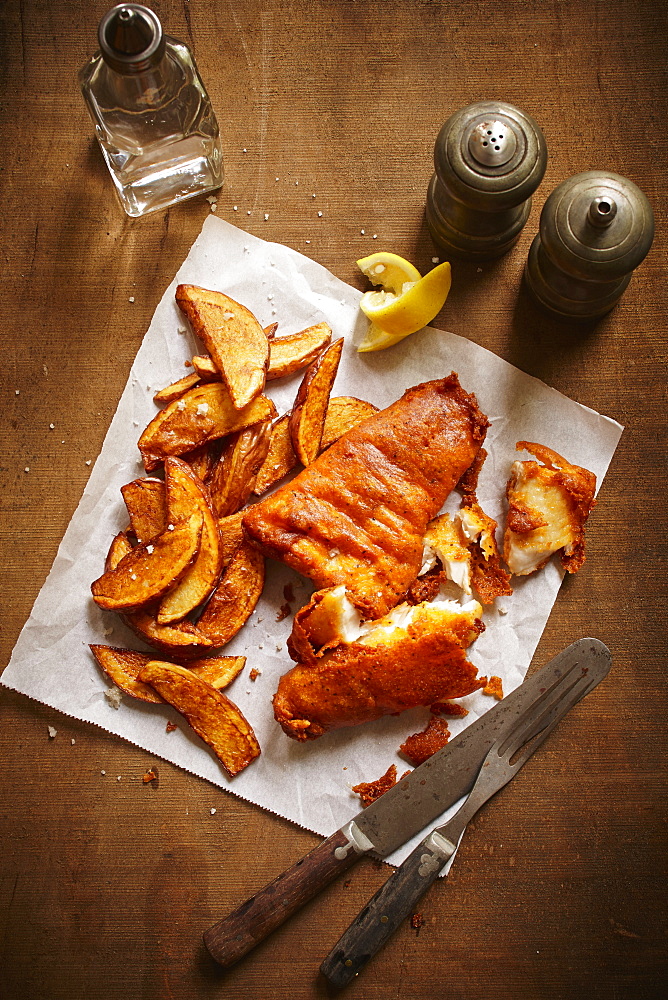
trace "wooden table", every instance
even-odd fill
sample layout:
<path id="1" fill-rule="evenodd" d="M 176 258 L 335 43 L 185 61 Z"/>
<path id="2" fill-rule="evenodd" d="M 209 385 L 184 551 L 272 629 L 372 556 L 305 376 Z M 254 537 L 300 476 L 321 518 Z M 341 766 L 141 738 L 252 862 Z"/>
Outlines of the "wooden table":
<path id="1" fill-rule="evenodd" d="M 666 16 L 654 0 L 507 2 L 307 2 L 167 0 L 154 4 L 168 32 L 191 43 L 222 127 L 227 176 L 216 212 L 254 234 L 301 250 L 359 289 L 365 287 L 354 260 L 379 247 L 390 248 L 427 270 L 435 253 L 422 216 L 435 136 L 451 112 L 481 98 L 506 100 L 535 116 L 545 133 L 551 158 L 526 228 L 512 253 L 481 267 L 453 262 L 453 292 L 435 324 L 468 338 L 627 427 L 588 526 L 588 562 L 578 575 L 565 581 L 535 658 L 539 665 L 580 635 L 599 636 L 614 652 L 614 672 L 588 702 L 586 733 L 580 716 L 567 718 L 531 767 L 471 826 L 448 880 L 436 883 L 424 901 L 422 929 L 405 926 L 349 990 L 350 997 L 634 1000 L 659 997 L 665 981 L 665 714 L 666 698 L 665 537 L 666 295 L 665 290 Z M 2 689 L 0 735 L 2 762 L 2 996 L 5 1000 L 326 997 L 318 965 L 347 923 L 389 874 L 385 864 L 365 860 L 230 972 L 215 968 L 200 943 L 202 930 L 314 846 L 319 839 L 105 733 Z M 204 198 L 136 222 L 124 217 L 116 202 L 77 86 L 75 72 L 94 50 L 97 22 L 108 5 L 7 0 L 0 9 L 5 47 L 2 114 L 3 272 L 3 601 L 2 666 L 6 664 L 85 486 L 151 314 L 210 211 Z M 522 268 L 547 193 L 568 176 L 592 168 L 611 169 L 637 182 L 652 202 L 658 223 L 654 246 L 613 313 L 585 329 L 552 320 L 527 299 L 521 285 Z M 142 784 L 142 774 L 155 764 L 160 787 Z M 314 191 L 325 212 L 318 220 L 307 201 Z"/>

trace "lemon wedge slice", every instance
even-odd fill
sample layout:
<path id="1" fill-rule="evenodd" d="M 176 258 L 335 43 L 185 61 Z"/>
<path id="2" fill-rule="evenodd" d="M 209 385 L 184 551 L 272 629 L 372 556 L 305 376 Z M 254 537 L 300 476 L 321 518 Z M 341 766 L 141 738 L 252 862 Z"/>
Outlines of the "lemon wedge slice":
<path id="1" fill-rule="evenodd" d="M 419 272 L 410 262 L 395 254 L 388 252 L 378 252 L 357 261 L 357 265 L 372 284 L 380 286 L 383 290 L 398 295 L 402 293 L 404 283 L 418 281 L 421 276 Z"/>
<path id="2" fill-rule="evenodd" d="M 449 262 L 442 263 L 421 277 L 413 265 L 394 254 L 375 254 L 358 261 L 358 265 L 373 282 L 381 285 L 381 289 L 367 292 L 362 296 L 359 306 L 372 323 L 357 351 L 364 352 L 385 349 L 426 326 L 438 313 L 446 301 L 451 286 L 451 271 Z M 380 272 L 375 269 L 382 263 L 386 269 Z M 392 258 L 389 260 L 375 260 L 375 258 Z"/>

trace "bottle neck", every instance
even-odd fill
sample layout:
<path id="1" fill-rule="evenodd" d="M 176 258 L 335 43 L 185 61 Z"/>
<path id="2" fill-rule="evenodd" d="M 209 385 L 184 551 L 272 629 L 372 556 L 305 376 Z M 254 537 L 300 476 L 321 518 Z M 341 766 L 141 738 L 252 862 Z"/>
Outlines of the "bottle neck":
<path id="1" fill-rule="evenodd" d="M 163 56 L 156 65 L 138 73 L 122 73 L 118 72 L 105 63 L 104 69 L 107 93 L 119 107 L 135 111 L 143 112 L 162 107 L 178 93 L 184 82 L 184 74 L 177 61 L 171 55 L 167 47 Z"/>

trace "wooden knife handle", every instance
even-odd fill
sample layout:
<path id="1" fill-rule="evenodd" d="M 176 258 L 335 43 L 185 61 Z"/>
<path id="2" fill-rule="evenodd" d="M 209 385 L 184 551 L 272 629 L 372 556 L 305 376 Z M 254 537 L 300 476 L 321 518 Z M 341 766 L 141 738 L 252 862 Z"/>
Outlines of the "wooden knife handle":
<path id="1" fill-rule="evenodd" d="M 341 873 L 349 869 L 363 855 L 343 830 L 339 830 L 259 892 L 250 898 L 225 918 L 212 926 L 203 935 L 205 945 L 212 957 L 223 967 L 231 967 Z"/>
<path id="2" fill-rule="evenodd" d="M 414 907 L 434 881 L 449 858 L 430 851 L 425 840 L 421 843 L 390 877 L 350 925 L 321 965 L 321 971 L 332 986 L 339 988 L 346 986 L 387 941 L 406 917 L 414 911 Z"/>

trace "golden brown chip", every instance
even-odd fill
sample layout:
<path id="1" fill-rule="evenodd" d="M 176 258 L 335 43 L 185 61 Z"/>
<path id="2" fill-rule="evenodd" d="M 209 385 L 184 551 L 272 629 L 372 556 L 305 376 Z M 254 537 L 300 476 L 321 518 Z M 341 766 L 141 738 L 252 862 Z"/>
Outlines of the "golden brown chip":
<path id="1" fill-rule="evenodd" d="M 137 539 L 140 544 L 150 541 L 165 530 L 167 523 L 167 512 L 164 482 L 156 478 L 140 478 L 120 487 L 126 505 L 132 529 Z"/>
<path id="2" fill-rule="evenodd" d="M 211 640 L 206 637 L 188 620 L 179 621 L 168 625 L 160 625 L 157 620 L 158 603 L 123 615 L 123 619 L 138 637 L 161 652 L 179 660 L 188 659 L 193 656 L 201 655 L 213 646 Z"/>
<path id="3" fill-rule="evenodd" d="M 137 680 L 138 675 L 145 665 L 154 658 L 150 655 L 130 650 L 97 644 L 90 644 L 90 648 L 101 668 L 120 690 L 133 697 L 149 703 L 161 703 L 162 700 L 153 688 Z"/>
<path id="4" fill-rule="evenodd" d="M 345 433 L 358 424 L 364 419 L 378 412 L 378 407 L 369 402 L 352 397 L 331 397 L 327 409 L 320 450 L 323 451 L 337 440 Z"/>
<path id="5" fill-rule="evenodd" d="M 197 676 L 219 690 L 226 688 L 242 671 L 246 662 L 246 656 L 215 656 L 193 659 L 184 665 Z"/>
<path id="6" fill-rule="evenodd" d="M 257 497 L 261 495 L 287 475 L 299 463 L 293 448 L 289 424 L 291 414 L 285 414 L 274 423 L 271 429 L 268 453 L 256 477 L 253 492 Z"/>
<path id="7" fill-rule="evenodd" d="M 269 357 L 269 342 L 266 334 L 253 314 L 247 308 L 221 292 L 204 289 L 194 285 L 182 284 L 176 288 L 176 302 L 188 318 L 195 333 L 203 342 L 228 388 L 234 407 L 242 409 L 261 393 L 264 387 Z"/>
<path id="8" fill-rule="evenodd" d="M 197 355 L 192 358 L 193 368 L 200 379 L 207 381 L 220 381 L 221 377 L 211 357 L 207 355 Z"/>
<path id="9" fill-rule="evenodd" d="M 273 404 L 264 396 L 259 396 L 242 409 L 236 408 L 226 387 L 220 381 L 197 385 L 157 414 L 141 435 L 138 444 L 146 469 L 150 471 L 154 469 L 169 456 L 181 456 L 207 443 L 256 423 L 272 413 Z"/>
<path id="10" fill-rule="evenodd" d="M 498 700 L 503 700 L 503 683 L 501 677 L 493 675 L 488 679 L 487 683 L 483 689 L 483 694 L 489 695 L 494 697 Z"/>
<path id="11" fill-rule="evenodd" d="M 169 403 L 179 398 L 189 389 L 193 388 L 199 381 L 199 376 L 195 373 L 191 373 L 155 393 L 152 400 L 157 404 Z"/>
<path id="12" fill-rule="evenodd" d="M 215 463 L 215 457 L 214 452 L 217 443 L 213 443 L 204 445 L 180 456 L 191 467 L 193 471 L 203 483 L 206 483 Z"/>
<path id="13" fill-rule="evenodd" d="M 292 445 L 299 460 L 306 466 L 315 460 L 320 451 L 326 415 L 332 388 L 337 372 L 343 346 L 343 337 L 332 344 L 309 366 L 300 385 L 289 422 Z"/>
<path id="14" fill-rule="evenodd" d="M 196 558 L 176 586 L 163 597 L 158 613 L 158 624 L 169 624 L 182 619 L 209 596 L 217 583 L 221 568 L 218 526 L 207 490 L 188 464 L 175 456 L 165 460 L 165 485 L 169 520 L 173 523 L 184 520 L 197 512 L 203 520 L 200 545 Z"/>
<path id="15" fill-rule="evenodd" d="M 279 378 L 293 373 L 312 363 L 330 342 L 332 333 L 331 329 L 327 323 L 322 322 L 297 333 L 288 336 L 273 339 L 270 344 L 269 359 L 269 364 L 267 372 L 267 380 Z"/>
<path id="16" fill-rule="evenodd" d="M 108 610 L 128 611 L 143 606 L 162 596 L 181 579 L 196 556 L 199 549 L 202 530 L 202 515 L 198 511 L 181 523 L 168 526 L 167 530 L 150 542 L 137 546 L 120 561 L 115 569 L 107 572 L 90 586 L 93 597 L 98 606 Z"/>
<path id="17" fill-rule="evenodd" d="M 185 717 L 193 730 L 211 747 L 230 777 L 235 776 L 260 755 L 260 748 L 252 729 L 238 707 L 218 690 L 185 668 L 168 663 L 152 660 L 144 667 L 139 675 L 139 680 L 153 687 L 159 695 Z"/>
<path id="18" fill-rule="evenodd" d="M 244 535 L 242 521 L 245 511 L 240 511 L 233 514 L 219 519 L 218 523 L 220 536 L 221 554 L 222 569 L 226 568 L 240 545 L 244 539 Z"/>
<path id="19" fill-rule="evenodd" d="M 212 472 L 209 485 L 214 511 L 217 517 L 222 518 L 235 513 L 243 507 L 253 491 L 257 476 L 268 454 L 271 438 L 271 417 L 268 418 L 230 436 L 227 445 Z"/>
<path id="20" fill-rule="evenodd" d="M 264 584 L 264 558 L 252 544 L 245 541 L 238 547 L 217 587 L 197 623 L 197 628 L 217 646 L 222 646 L 232 639 L 243 626 L 254 609 L 261 595 Z"/>

